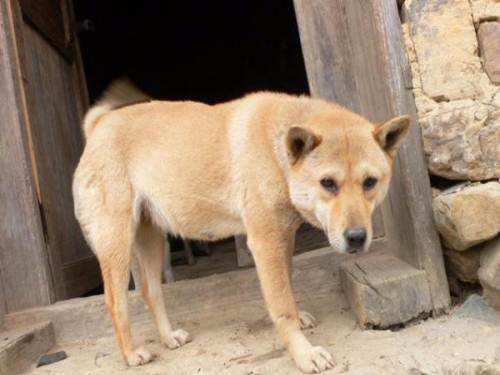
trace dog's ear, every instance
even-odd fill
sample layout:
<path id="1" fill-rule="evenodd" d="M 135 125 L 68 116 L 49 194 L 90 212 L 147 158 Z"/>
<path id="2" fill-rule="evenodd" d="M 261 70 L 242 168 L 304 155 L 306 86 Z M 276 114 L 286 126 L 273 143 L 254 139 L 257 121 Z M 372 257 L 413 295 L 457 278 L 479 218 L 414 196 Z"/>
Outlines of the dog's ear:
<path id="1" fill-rule="evenodd" d="M 288 157 L 291 164 L 295 164 L 298 160 L 302 158 L 318 146 L 321 142 L 321 137 L 314 134 L 309 130 L 296 126 L 292 126 L 288 131 L 286 138 L 286 144 Z"/>
<path id="2" fill-rule="evenodd" d="M 401 116 L 392 119 L 384 123 L 377 126 L 374 132 L 375 139 L 376 139 L 382 149 L 386 152 L 392 157 L 395 157 L 396 153 L 408 132 L 410 127 L 410 116 Z"/>

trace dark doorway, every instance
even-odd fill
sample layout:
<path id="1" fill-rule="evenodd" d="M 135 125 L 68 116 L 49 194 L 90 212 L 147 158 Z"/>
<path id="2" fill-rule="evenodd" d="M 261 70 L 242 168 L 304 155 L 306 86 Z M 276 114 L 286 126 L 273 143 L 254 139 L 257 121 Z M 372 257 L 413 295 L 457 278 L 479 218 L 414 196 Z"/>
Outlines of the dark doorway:
<path id="1" fill-rule="evenodd" d="M 309 92 L 292 0 L 277 0 L 205 1 L 187 0 L 181 1 L 147 0 L 141 1 L 127 0 L 117 1 L 81 0 L 75 2 L 75 11 L 80 30 L 80 41 L 90 97 L 92 102 L 114 78 L 127 75 L 142 89 L 156 98 L 176 100 L 186 99 L 214 103 L 232 99 L 256 90 L 269 90 L 300 94 Z"/>

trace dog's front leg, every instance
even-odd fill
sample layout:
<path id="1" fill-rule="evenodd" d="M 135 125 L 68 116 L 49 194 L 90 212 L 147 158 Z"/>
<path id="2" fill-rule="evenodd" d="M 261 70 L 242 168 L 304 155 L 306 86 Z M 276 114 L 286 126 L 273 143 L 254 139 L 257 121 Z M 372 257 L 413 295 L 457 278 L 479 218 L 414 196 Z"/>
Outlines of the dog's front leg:
<path id="1" fill-rule="evenodd" d="M 306 311 L 299 310 L 299 317 L 300 325 L 301 329 L 305 329 L 312 328 L 316 326 L 316 320 L 313 315 Z M 292 283 L 293 260 L 293 256 L 295 251 L 295 236 L 292 236 L 292 238 L 289 242 L 287 248 L 287 269 L 290 280 Z"/>
<path id="2" fill-rule="evenodd" d="M 253 255 L 260 281 L 265 301 L 272 320 L 277 328 L 278 332 L 298 367 L 305 373 L 317 373 L 330 368 L 334 366 L 332 356 L 324 348 L 312 346 L 301 331 L 300 326 L 299 314 L 293 294 L 288 268 L 288 249 L 295 235 L 294 231 L 282 231 L 279 227 L 273 228 L 268 225 L 263 226 L 259 226 L 247 228 L 248 244 Z"/>

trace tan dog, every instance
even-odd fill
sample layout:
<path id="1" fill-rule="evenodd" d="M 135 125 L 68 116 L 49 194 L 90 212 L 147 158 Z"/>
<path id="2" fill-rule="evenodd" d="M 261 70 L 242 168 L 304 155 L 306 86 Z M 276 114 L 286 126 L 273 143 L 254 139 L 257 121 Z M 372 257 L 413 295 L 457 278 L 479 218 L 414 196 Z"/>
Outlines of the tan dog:
<path id="1" fill-rule="evenodd" d="M 369 248 L 372 233 L 371 214 L 386 194 L 391 176 L 391 165 L 397 150 L 409 128 L 409 117 L 400 117 L 378 126 L 340 106 L 321 100 L 274 93 L 256 93 L 234 101 L 213 106 L 192 102 L 151 102 L 125 106 L 144 97 L 123 81 L 111 86 L 100 102 L 89 111 L 83 123 L 87 143 L 74 177 L 75 211 L 87 240 L 98 258 L 101 267 L 107 304 L 124 358 L 132 367 L 149 362 L 153 356 L 144 349 L 133 349 L 127 307 L 127 291 L 131 256 L 134 252 L 139 261 L 143 296 L 154 316 L 163 343 L 170 348 L 176 348 L 191 340 L 184 330 L 173 330 L 167 316 L 161 292 L 161 271 L 165 232 L 191 239 L 213 240 L 246 233 L 255 262 L 267 308 L 280 336 L 299 368 L 306 373 L 320 372 L 333 366 L 333 358 L 324 348 L 312 346 L 301 331 L 301 327 L 312 324 L 312 316 L 298 311 L 291 288 L 290 272 L 295 232 L 304 219 L 325 231 L 334 250 L 341 252 L 356 252 Z"/>

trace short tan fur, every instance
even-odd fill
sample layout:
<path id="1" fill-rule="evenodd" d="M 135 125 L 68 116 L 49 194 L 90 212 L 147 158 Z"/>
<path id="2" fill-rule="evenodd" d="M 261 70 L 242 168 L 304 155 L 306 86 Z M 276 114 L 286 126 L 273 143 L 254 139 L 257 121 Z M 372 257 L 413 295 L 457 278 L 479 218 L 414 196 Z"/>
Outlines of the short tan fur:
<path id="1" fill-rule="evenodd" d="M 163 244 L 166 232 L 187 238 L 210 241 L 245 233 L 255 262 L 267 308 L 279 334 L 298 367 L 305 373 L 320 372 L 334 366 L 331 354 L 323 348 L 312 346 L 300 329 L 315 322 L 309 314 L 298 310 L 293 296 L 290 277 L 295 232 L 302 222 L 307 221 L 324 230 L 334 251 L 355 252 L 369 249 L 372 233 L 371 214 L 387 193 L 393 159 L 409 127 L 409 117 L 399 117 L 383 124 L 376 125 L 338 105 L 318 99 L 265 92 L 252 94 L 237 100 L 212 106 L 193 102 L 150 101 L 139 104 L 130 104 L 148 99 L 125 81 L 117 81 L 89 112 L 84 121 L 87 144 L 75 173 L 73 187 L 76 216 L 88 242 L 99 260 L 104 281 L 106 302 L 114 325 L 120 348 L 127 363 L 132 366 L 148 363 L 153 357 L 145 348 L 133 348 L 127 306 L 127 292 L 131 255 L 138 257 L 143 296 L 154 316 L 163 344 L 172 349 L 191 341 L 189 334 L 181 329 L 173 330 L 167 316 L 161 290 L 161 274 L 164 252 Z"/>

